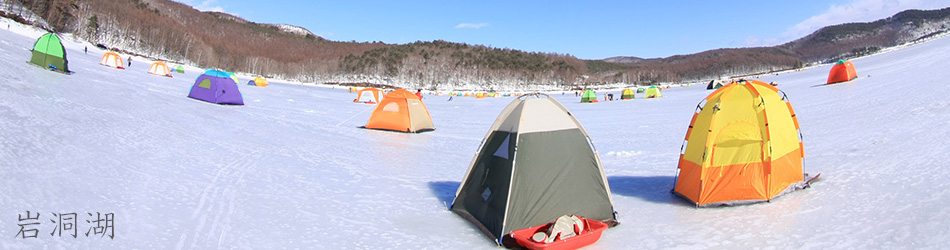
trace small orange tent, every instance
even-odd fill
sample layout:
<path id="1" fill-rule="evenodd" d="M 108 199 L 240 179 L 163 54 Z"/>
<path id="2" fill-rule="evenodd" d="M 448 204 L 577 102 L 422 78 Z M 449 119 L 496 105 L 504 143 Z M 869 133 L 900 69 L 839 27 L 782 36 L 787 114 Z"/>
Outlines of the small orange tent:
<path id="1" fill-rule="evenodd" d="M 117 54 L 113 52 L 106 52 L 102 57 L 100 63 L 101 64 L 105 66 L 108 66 L 120 69 L 125 69 L 124 66 L 123 62 L 120 56 Z"/>
<path id="2" fill-rule="evenodd" d="M 170 72 L 171 71 L 169 67 L 164 62 L 158 61 L 153 63 L 152 63 L 148 71 L 148 72 L 152 74 L 164 76 L 171 77 Z"/>
<path id="3" fill-rule="evenodd" d="M 414 133 L 428 131 L 435 129 L 430 115 L 420 98 L 413 93 L 402 89 L 398 89 L 385 95 L 373 112 L 368 121 L 365 128 L 397 131 Z"/>
<path id="4" fill-rule="evenodd" d="M 804 156 L 799 130 L 799 124 L 791 105 L 780 90 L 764 82 L 754 80 L 731 83 L 716 90 L 704 99 L 694 114 L 685 138 L 685 149 L 680 156 L 674 192 L 700 206 L 708 206 L 768 201 L 787 191 L 804 187 L 802 160 Z"/>
<path id="5" fill-rule="evenodd" d="M 358 91 L 357 98 L 356 102 L 362 103 L 375 104 L 379 103 L 383 99 L 384 95 L 383 91 L 375 88 L 365 88 Z"/>
<path id="6" fill-rule="evenodd" d="M 852 62 L 844 60 L 839 60 L 832 68 L 829 73 L 827 84 L 830 84 L 850 81 L 858 77 L 857 76 L 856 71 Z"/>

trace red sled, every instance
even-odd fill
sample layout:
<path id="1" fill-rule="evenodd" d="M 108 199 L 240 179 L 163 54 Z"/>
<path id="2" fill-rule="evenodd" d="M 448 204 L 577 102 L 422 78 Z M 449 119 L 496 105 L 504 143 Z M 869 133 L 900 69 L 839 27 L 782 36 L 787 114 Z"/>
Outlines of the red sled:
<path id="1" fill-rule="evenodd" d="M 510 237 L 516 240 L 518 244 L 529 249 L 550 250 L 556 250 L 577 249 L 592 244 L 600 239 L 602 232 L 609 226 L 603 222 L 582 217 L 586 228 L 575 236 L 565 239 L 558 239 L 550 243 L 538 242 L 531 239 L 534 234 L 540 232 L 546 232 L 548 228 L 554 224 L 554 222 L 528 228 L 517 230 L 510 233 Z"/>

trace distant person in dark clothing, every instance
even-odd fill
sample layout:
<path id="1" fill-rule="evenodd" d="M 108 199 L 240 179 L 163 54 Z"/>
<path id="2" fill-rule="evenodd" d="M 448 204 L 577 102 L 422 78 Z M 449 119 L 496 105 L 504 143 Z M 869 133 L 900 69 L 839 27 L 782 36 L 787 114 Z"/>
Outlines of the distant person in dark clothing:
<path id="1" fill-rule="evenodd" d="M 88 54 L 88 47 L 84 47 L 84 53 L 87 54 Z"/>
<path id="2" fill-rule="evenodd" d="M 128 57 L 128 67 L 131 67 L 132 59 L 131 57 Z"/>

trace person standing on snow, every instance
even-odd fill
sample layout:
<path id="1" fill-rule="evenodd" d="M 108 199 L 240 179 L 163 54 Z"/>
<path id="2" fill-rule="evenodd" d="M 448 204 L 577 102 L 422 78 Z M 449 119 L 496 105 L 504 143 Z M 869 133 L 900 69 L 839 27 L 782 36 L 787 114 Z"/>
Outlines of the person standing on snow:
<path id="1" fill-rule="evenodd" d="M 131 67 L 132 58 L 130 57 L 128 57 L 128 67 Z"/>

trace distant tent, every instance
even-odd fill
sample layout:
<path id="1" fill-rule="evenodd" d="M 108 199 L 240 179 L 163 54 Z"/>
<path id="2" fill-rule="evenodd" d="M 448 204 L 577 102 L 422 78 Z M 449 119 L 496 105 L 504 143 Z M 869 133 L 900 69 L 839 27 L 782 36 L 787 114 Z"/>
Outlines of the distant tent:
<path id="1" fill-rule="evenodd" d="M 480 92 L 476 94 L 476 98 L 480 99 L 485 98 L 485 93 L 481 92 Z"/>
<path id="2" fill-rule="evenodd" d="M 235 84 L 240 84 L 240 82 L 235 73 L 231 72 L 227 72 L 227 75 L 233 80 Z"/>
<path id="3" fill-rule="evenodd" d="M 598 101 L 598 99 L 596 93 L 592 90 L 586 90 L 583 94 L 582 96 L 581 103 L 597 103 Z"/>
<path id="4" fill-rule="evenodd" d="M 517 230 L 547 223 L 563 215 L 576 215 L 616 224 L 611 194 L 602 164 L 584 129 L 568 110 L 553 98 L 542 94 L 530 94 L 515 99 L 502 111 L 484 138 L 460 185 L 450 209 L 478 226 L 481 230 L 500 243 L 505 235 Z"/>
<path id="5" fill-rule="evenodd" d="M 122 58 L 117 54 L 113 52 L 106 52 L 102 57 L 100 61 L 100 64 L 106 66 L 112 67 L 120 69 L 125 69 L 124 66 Z"/>
<path id="6" fill-rule="evenodd" d="M 642 88 L 638 88 L 637 91 L 637 93 L 644 93 L 645 91 L 645 89 L 641 87 Z"/>
<path id="7" fill-rule="evenodd" d="M 255 77 L 254 79 L 249 81 L 248 84 L 248 85 L 261 87 L 265 87 L 269 85 L 268 81 L 260 77 Z"/>
<path id="8" fill-rule="evenodd" d="M 784 192 L 801 186 L 803 179 L 803 145 L 800 139 L 799 124 L 791 105 L 781 90 L 761 81 L 753 80 L 728 84 L 710 94 L 700 103 L 701 107 L 694 114 L 685 138 L 685 149 L 680 156 L 674 192 L 693 202 L 698 206 L 709 206 L 723 204 L 737 204 L 770 200 Z"/>
<path id="9" fill-rule="evenodd" d="M 635 99 L 635 92 L 631 89 L 625 89 L 622 91 L 621 100 Z"/>
<path id="10" fill-rule="evenodd" d="M 170 68 L 164 62 L 159 61 L 152 63 L 151 66 L 150 65 L 148 72 L 152 74 L 164 76 L 171 77 L 170 72 Z"/>
<path id="11" fill-rule="evenodd" d="M 827 83 L 828 84 L 850 81 L 858 77 L 856 71 L 852 62 L 844 60 L 840 60 L 834 65 L 830 71 Z"/>
<path id="12" fill-rule="evenodd" d="M 371 115 L 365 127 L 369 129 L 373 129 L 388 130 L 414 133 L 419 132 L 430 131 L 435 129 L 430 115 L 420 98 L 413 93 L 403 89 L 398 89 L 385 95 Z"/>
<path id="13" fill-rule="evenodd" d="M 717 89 L 723 86 L 722 82 L 718 82 L 714 80 L 711 80 L 707 86 L 707 90 L 713 89 Z"/>
<path id="14" fill-rule="evenodd" d="M 178 65 L 176 69 L 177 73 L 183 74 L 184 73 L 184 69 L 182 65 Z"/>
<path id="15" fill-rule="evenodd" d="M 382 90 L 374 88 L 365 88 L 357 92 L 357 97 L 358 97 L 356 102 L 362 103 L 375 104 L 379 103 L 384 97 L 384 93 Z"/>
<path id="16" fill-rule="evenodd" d="M 662 97 L 660 90 L 661 89 L 656 87 L 656 86 L 652 86 L 645 90 L 645 98 L 655 98 Z"/>
<path id="17" fill-rule="evenodd" d="M 188 97 L 213 103 L 222 104 L 244 105 L 243 97 L 239 90 L 237 84 L 229 76 L 226 72 L 217 70 L 209 69 L 197 78 L 189 93 Z"/>
<path id="18" fill-rule="evenodd" d="M 31 58 L 29 62 L 44 68 L 54 68 L 59 71 L 69 73 L 67 56 L 66 51 L 59 37 L 52 33 L 47 33 L 37 39 L 31 51 Z"/>

